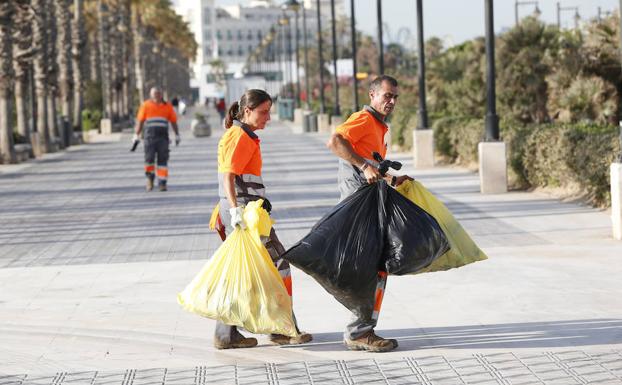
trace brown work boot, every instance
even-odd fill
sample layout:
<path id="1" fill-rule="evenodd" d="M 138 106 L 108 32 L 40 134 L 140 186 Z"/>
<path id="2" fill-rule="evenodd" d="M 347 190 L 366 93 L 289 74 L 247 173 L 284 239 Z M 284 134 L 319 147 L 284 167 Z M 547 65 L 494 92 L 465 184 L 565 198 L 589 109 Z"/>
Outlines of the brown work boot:
<path id="1" fill-rule="evenodd" d="M 313 338 L 311 334 L 305 332 L 301 332 L 298 336 L 294 337 L 290 337 L 285 335 L 279 334 L 270 334 L 269 339 L 274 345 L 293 345 L 302 344 L 310 342 Z"/>
<path id="2" fill-rule="evenodd" d="M 165 184 L 159 184 L 159 191 L 167 191 L 167 185 Z"/>
<path id="3" fill-rule="evenodd" d="M 258 343 L 256 338 L 247 338 L 242 335 L 239 332 L 235 331 L 230 341 L 223 341 L 215 337 L 214 344 L 215 348 L 220 349 L 246 348 L 254 347 Z"/>
<path id="4" fill-rule="evenodd" d="M 146 191 L 152 191 L 154 187 L 154 180 L 147 178 Z"/>
<path id="5" fill-rule="evenodd" d="M 377 336 L 373 330 L 366 334 L 361 337 L 352 340 L 347 338 L 343 340 L 345 345 L 349 350 L 363 350 L 371 352 L 386 352 L 390 351 L 394 349 L 398 346 L 397 340 L 393 339 L 387 339 Z"/>

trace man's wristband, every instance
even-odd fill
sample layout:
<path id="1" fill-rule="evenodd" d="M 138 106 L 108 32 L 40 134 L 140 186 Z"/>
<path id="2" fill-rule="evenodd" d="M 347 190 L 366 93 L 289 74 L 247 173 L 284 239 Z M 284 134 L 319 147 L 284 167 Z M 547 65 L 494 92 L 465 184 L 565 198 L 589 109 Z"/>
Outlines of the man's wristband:
<path id="1" fill-rule="evenodd" d="M 392 176 L 391 181 L 391 186 L 395 186 L 397 181 L 397 177 L 396 176 Z"/>

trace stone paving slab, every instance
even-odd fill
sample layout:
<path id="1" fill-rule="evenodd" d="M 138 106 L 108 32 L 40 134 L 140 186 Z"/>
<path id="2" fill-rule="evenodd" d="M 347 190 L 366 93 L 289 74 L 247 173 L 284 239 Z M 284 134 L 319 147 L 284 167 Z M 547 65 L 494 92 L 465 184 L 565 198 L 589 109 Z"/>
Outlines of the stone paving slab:
<path id="1" fill-rule="evenodd" d="M 477 175 L 459 168 L 443 167 L 413 171 L 409 153 L 390 156 L 404 162 L 404 168 L 442 199 L 491 259 L 449 272 L 390 278 L 377 331 L 380 335 L 399 339 L 400 349 L 383 355 L 345 351 L 341 334 L 350 314 L 311 278 L 294 269 L 294 306 L 302 328 L 314 334 L 314 342 L 303 346 L 273 347 L 260 335 L 258 348 L 221 352 L 212 347 L 213 322 L 181 310 L 174 297 L 198 271 L 221 241 L 207 229 L 210 210 L 216 199 L 215 148 L 219 131 L 211 138 L 192 138 L 186 128 L 182 132 L 182 146 L 172 149 L 170 191 L 144 193 L 141 154 L 130 154 L 128 133 L 118 142 L 104 142 L 75 148 L 9 172 L 0 171 L 0 307 L 0 374 L 26 373 L 29 378 L 55 373 L 80 384 L 80 373 L 97 373 L 113 383 L 123 383 L 126 374 L 139 378 L 145 372 L 161 384 L 166 372 L 181 382 L 199 367 L 204 379 L 214 379 L 212 369 L 218 366 L 241 372 L 250 365 L 256 368 L 245 377 L 248 382 L 275 380 L 264 376 L 268 368 L 277 374 L 301 365 L 312 369 L 313 383 L 374 383 L 355 375 L 358 369 L 371 371 L 370 377 L 383 383 L 382 373 L 373 367 L 394 368 L 392 383 L 561 383 L 611 381 L 609 371 L 619 376 L 619 353 L 622 348 L 622 263 L 622 243 L 610 239 L 610 219 L 605 211 L 560 202 L 542 193 L 480 194 Z M 273 203 L 277 231 L 286 248 L 300 239 L 337 200 L 335 159 L 324 146 L 326 135 L 292 135 L 284 125 L 274 122 L 261 134 L 267 194 Z M 517 357 L 536 374 L 533 380 L 513 357 Z M 416 362 L 415 371 L 405 364 L 405 357 Z M 594 356 L 606 371 L 593 369 Z"/>
<path id="2" fill-rule="evenodd" d="M 72 385 L 76 384 L 107 385 L 145 385 L 149 384 L 172 385 L 199 385 L 210 384 L 227 385 L 257 384 L 276 385 L 329 384 L 410 384 L 433 385 L 484 384 L 514 385 L 541 384 L 551 385 L 594 384 L 622 384 L 622 351 L 616 351 L 591 354 L 580 351 L 549 352 L 530 354 L 501 353 L 497 354 L 475 354 L 469 357 L 451 359 L 441 356 L 405 357 L 389 359 L 332 360 L 308 362 L 271 363 L 251 365 L 240 364 L 236 365 L 203 366 L 181 369 L 160 368 L 144 369 L 130 369 L 113 372 L 100 371 L 60 372 L 49 375 L 0 375 L 0 385 Z"/>

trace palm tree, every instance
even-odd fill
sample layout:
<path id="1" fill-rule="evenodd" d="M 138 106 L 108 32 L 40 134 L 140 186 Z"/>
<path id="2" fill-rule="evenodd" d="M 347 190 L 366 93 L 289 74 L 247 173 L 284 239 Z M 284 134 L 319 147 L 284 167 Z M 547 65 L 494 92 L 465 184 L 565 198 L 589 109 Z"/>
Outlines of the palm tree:
<path id="1" fill-rule="evenodd" d="M 110 72 L 109 37 L 108 28 L 108 7 L 105 1 L 101 0 L 97 0 L 98 28 L 99 47 L 101 72 L 102 91 L 103 101 L 103 113 L 104 118 L 112 119 L 112 98 Z"/>
<path id="2" fill-rule="evenodd" d="M 32 46 L 32 20 L 34 16 L 34 11 L 30 4 L 30 0 L 14 0 L 15 11 L 13 35 L 13 66 L 15 82 L 15 104 L 17 123 L 17 133 L 28 141 L 30 140 L 30 131 L 28 121 L 28 112 L 27 103 L 30 69 L 32 61 L 32 56 L 34 52 Z"/>
<path id="3" fill-rule="evenodd" d="M 134 68 L 134 75 L 138 97 L 141 102 L 145 99 L 144 80 L 143 61 L 141 53 L 141 46 L 143 42 L 143 27 L 140 4 L 139 1 L 132 1 L 131 8 L 131 16 L 132 36 L 133 46 Z"/>
<path id="4" fill-rule="evenodd" d="M 50 131 L 56 140 L 60 139 L 59 128 L 57 122 L 57 107 L 56 99 L 58 95 L 59 84 L 58 83 L 58 65 L 56 61 L 56 51 L 57 24 L 54 14 L 54 6 L 55 0 L 47 0 L 45 6 L 45 11 L 49 17 L 46 17 L 48 55 L 47 70 L 48 74 L 47 78 L 48 86 L 47 109 L 48 126 L 50 127 Z"/>
<path id="5" fill-rule="evenodd" d="M 48 62 L 47 39 L 46 21 L 47 17 L 46 7 L 48 0 L 32 0 L 32 7 L 35 11 L 32 26 L 32 38 L 34 53 L 33 62 L 37 113 L 36 118 L 37 122 L 36 126 L 37 128 L 38 142 L 36 146 L 38 153 L 45 153 L 50 151 L 50 134 L 47 117 L 47 105 L 48 91 L 47 80 L 48 74 L 46 70 Z"/>
<path id="6" fill-rule="evenodd" d="M 59 92 L 62 117 L 69 122 L 69 126 L 63 128 L 60 142 L 70 146 L 70 142 L 65 143 L 66 134 L 63 130 L 72 127 L 71 122 L 72 117 L 71 110 L 73 81 L 71 55 L 71 27 L 70 0 L 55 0 L 55 15 L 57 22 L 57 38 L 56 42 L 57 54 L 56 60 L 58 65 L 59 75 Z"/>
<path id="7" fill-rule="evenodd" d="M 10 119 L 10 91 L 11 87 L 12 39 L 11 34 L 13 19 L 12 20 L 13 9 L 12 2 L 2 2 L 0 5 L 0 156 L 3 163 L 14 163 L 16 160 L 12 134 L 12 129 Z"/>
<path id="8" fill-rule="evenodd" d="M 83 0 L 73 0 L 73 16 L 72 23 L 71 48 L 73 75 L 73 89 L 74 93 L 73 98 L 73 131 L 81 131 L 81 113 L 83 106 L 83 96 L 84 88 L 82 72 L 83 68 L 82 61 L 85 45 L 85 36 L 83 8 Z"/>

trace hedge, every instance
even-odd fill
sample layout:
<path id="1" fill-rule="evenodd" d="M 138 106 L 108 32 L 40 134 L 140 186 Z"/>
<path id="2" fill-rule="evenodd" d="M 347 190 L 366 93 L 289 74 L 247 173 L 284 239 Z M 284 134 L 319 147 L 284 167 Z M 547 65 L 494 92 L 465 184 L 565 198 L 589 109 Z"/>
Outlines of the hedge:
<path id="1" fill-rule="evenodd" d="M 619 132 L 617 127 L 588 124 L 546 124 L 525 126 L 515 122 L 505 121 L 500 123 L 501 139 L 507 143 L 508 172 L 510 188 L 521 189 L 536 187 L 578 187 L 589 203 L 598 207 L 610 206 L 610 191 L 609 166 L 617 157 L 620 151 Z M 437 119 L 433 125 L 437 153 L 443 158 L 450 162 L 473 167 L 477 164 L 477 145 L 484 137 L 484 120 L 457 117 Z"/>

